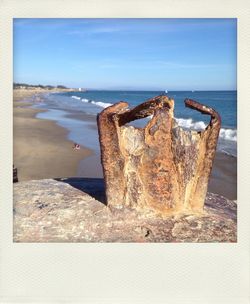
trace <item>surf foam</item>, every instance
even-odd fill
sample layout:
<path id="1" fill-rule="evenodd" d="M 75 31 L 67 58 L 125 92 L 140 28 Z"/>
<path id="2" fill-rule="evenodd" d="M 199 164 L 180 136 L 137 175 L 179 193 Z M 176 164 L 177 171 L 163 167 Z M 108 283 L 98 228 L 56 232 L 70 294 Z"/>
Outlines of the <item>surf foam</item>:
<path id="1" fill-rule="evenodd" d="M 182 118 L 175 118 L 175 119 L 179 126 L 184 128 L 187 129 L 191 129 L 195 130 L 200 131 L 205 129 L 207 125 L 202 121 L 194 121 L 190 118 L 186 119 Z M 233 129 L 229 129 L 221 128 L 219 137 L 222 139 L 236 142 L 237 140 L 237 130 Z M 71 98 L 73 98 L 77 100 L 81 100 L 83 102 L 87 103 L 91 103 L 102 108 L 106 108 L 113 105 L 112 103 L 108 103 L 99 101 L 90 100 L 76 96 L 71 96 Z M 153 118 L 150 115 L 149 119 Z"/>
<path id="2" fill-rule="evenodd" d="M 81 98 L 77 96 L 71 96 L 71 98 L 75 99 L 80 100 Z"/>
<path id="3" fill-rule="evenodd" d="M 81 100 L 82 102 L 91 103 L 100 107 L 105 108 L 109 107 L 110 106 L 114 104 L 111 103 L 107 103 L 99 101 L 89 100 L 85 98 L 80 99 L 82 98 L 77 96 L 72 96 L 70 97 L 77 100 Z"/>
<path id="4" fill-rule="evenodd" d="M 196 130 L 203 130 L 206 128 L 206 124 L 202 121 L 194 122 L 191 118 L 187 119 L 179 118 L 175 118 L 175 119 L 180 127 L 182 127 L 188 129 L 190 128 Z M 220 132 L 219 137 L 225 140 L 235 141 L 236 143 L 237 139 L 237 130 L 233 129 L 229 129 L 221 128 Z"/>
<path id="5" fill-rule="evenodd" d="M 114 104 L 109 103 L 92 101 L 91 103 L 92 103 L 103 108 L 106 108 L 113 105 Z"/>

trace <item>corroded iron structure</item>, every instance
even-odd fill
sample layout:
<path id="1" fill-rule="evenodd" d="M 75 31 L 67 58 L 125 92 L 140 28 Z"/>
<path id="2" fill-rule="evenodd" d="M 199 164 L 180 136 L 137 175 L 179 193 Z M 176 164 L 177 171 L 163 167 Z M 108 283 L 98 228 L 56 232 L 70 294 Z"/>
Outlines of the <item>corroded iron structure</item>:
<path id="1" fill-rule="evenodd" d="M 143 103 L 132 109 L 128 109 L 128 102 L 119 102 L 103 110 L 97 117 L 101 152 L 101 159 L 105 181 L 107 206 L 120 208 L 125 206 L 142 209 L 151 209 L 161 214 L 169 214 L 183 212 L 200 212 L 203 208 L 216 147 L 221 124 L 220 116 L 215 110 L 190 99 L 184 100 L 185 106 L 210 116 L 210 122 L 204 131 L 185 130 L 178 126 L 174 118 L 174 100 L 165 96 L 158 96 Z M 152 116 L 144 128 L 138 128 L 127 124 L 128 123 L 148 116 Z"/>

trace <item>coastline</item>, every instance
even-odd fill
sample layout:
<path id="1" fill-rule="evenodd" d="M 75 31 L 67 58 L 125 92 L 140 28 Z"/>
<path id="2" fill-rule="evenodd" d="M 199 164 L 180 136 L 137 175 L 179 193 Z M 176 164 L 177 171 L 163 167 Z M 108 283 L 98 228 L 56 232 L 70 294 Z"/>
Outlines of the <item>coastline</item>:
<path id="1" fill-rule="evenodd" d="M 16 101 L 35 95 L 34 100 L 39 102 L 39 94 L 44 93 L 50 93 L 51 89 L 46 91 L 24 90 L 26 94 L 15 89 L 14 100 L 14 163 L 18 170 L 18 176 L 20 181 L 30 180 L 30 179 L 78 177 L 99 178 L 103 177 L 102 169 L 100 161 L 100 154 L 98 142 L 98 135 L 96 123 L 94 116 L 72 110 L 68 110 L 64 113 L 62 121 L 60 115 L 57 117 L 54 110 L 35 109 L 27 106 L 34 104 L 24 101 Z M 237 158 L 217 151 L 215 157 L 211 175 L 207 191 L 221 195 L 233 200 L 237 200 Z M 70 131 L 67 125 L 60 122 L 71 119 L 74 123 L 74 132 Z M 74 140 L 81 144 L 81 150 L 72 150 Z"/>
<path id="2" fill-rule="evenodd" d="M 35 179 L 52 178 L 77 176 L 78 169 L 80 161 L 92 154 L 92 150 L 81 146 L 81 150 L 76 150 L 72 149 L 74 142 L 67 139 L 68 131 L 52 121 L 36 118 L 37 113 L 45 111 L 43 110 L 31 108 L 32 102 L 26 100 L 37 94 L 48 93 L 52 90 L 13 90 L 13 162 L 18 171 L 18 177 L 19 181 L 25 181 Z"/>

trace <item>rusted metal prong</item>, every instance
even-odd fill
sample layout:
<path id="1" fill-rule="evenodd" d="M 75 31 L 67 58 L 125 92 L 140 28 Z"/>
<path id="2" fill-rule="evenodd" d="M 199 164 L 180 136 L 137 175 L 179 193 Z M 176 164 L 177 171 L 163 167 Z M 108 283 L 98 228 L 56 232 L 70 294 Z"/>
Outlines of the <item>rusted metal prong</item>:
<path id="1" fill-rule="evenodd" d="M 168 98 L 168 97 L 163 95 L 159 95 L 159 96 L 152 98 L 141 104 L 137 106 L 131 110 L 118 114 L 119 118 L 119 124 L 120 126 L 125 125 L 125 124 L 135 120 L 144 118 L 153 115 L 156 110 L 157 109 L 166 107 L 164 108 L 172 109 L 174 105 L 173 100 Z"/>
<path id="2" fill-rule="evenodd" d="M 212 122 L 214 123 L 217 121 L 220 125 L 221 123 L 221 118 L 219 114 L 213 108 L 209 107 L 191 99 L 188 99 L 188 98 L 184 100 L 185 106 L 192 109 L 196 110 L 203 114 L 208 115 L 209 115 L 213 118 Z"/>
<path id="3" fill-rule="evenodd" d="M 106 191 L 107 205 L 112 208 L 121 208 L 125 206 L 134 208 L 154 210 L 162 215 L 184 212 L 201 212 L 203 208 L 209 179 L 220 129 L 220 116 L 215 110 L 190 99 L 185 99 L 185 105 L 200 112 L 211 116 L 210 123 L 204 131 L 200 132 L 182 129 L 174 122 L 174 100 L 165 96 L 156 96 L 130 110 L 127 103 L 120 102 L 102 111 L 98 117 L 98 125 L 101 154 L 101 159 L 103 167 Z M 149 116 L 154 115 L 144 128 L 137 128 L 126 124 L 131 121 Z"/>

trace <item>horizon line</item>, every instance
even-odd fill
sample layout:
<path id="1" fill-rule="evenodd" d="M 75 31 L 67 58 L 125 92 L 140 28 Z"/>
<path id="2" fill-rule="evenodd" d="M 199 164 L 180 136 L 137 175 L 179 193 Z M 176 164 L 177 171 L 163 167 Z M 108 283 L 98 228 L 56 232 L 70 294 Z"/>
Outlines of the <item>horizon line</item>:
<path id="1" fill-rule="evenodd" d="M 118 88 L 114 89 L 110 88 L 94 88 L 82 87 L 76 86 L 78 87 L 73 87 L 61 84 L 55 85 L 51 85 L 47 84 L 45 85 L 40 83 L 38 84 L 34 84 L 19 82 L 13 82 L 13 84 L 19 85 L 24 84 L 30 86 L 37 86 L 41 85 L 46 87 L 47 86 L 52 86 L 56 88 L 58 86 L 64 86 L 68 89 L 76 89 L 76 90 L 80 88 L 89 91 L 149 91 L 147 92 L 161 91 L 166 92 L 164 91 L 171 92 L 181 91 L 183 92 L 187 91 L 187 92 L 191 91 L 195 92 L 202 91 L 237 91 L 237 87 L 236 89 L 192 89 L 194 90 L 188 89 L 168 89 L 170 90 L 162 89 L 139 89 L 133 88 L 135 89 Z"/>

